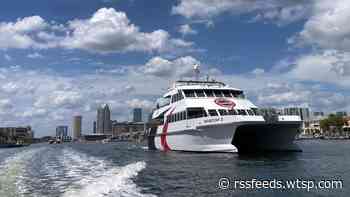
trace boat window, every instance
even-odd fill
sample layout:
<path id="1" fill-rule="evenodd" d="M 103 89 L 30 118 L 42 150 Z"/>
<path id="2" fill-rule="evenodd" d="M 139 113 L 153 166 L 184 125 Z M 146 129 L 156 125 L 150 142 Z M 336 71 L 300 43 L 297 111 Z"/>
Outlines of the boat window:
<path id="1" fill-rule="evenodd" d="M 199 97 L 205 97 L 204 91 L 202 90 L 195 90 L 195 92 L 198 98 Z"/>
<path id="2" fill-rule="evenodd" d="M 218 116 L 218 114 L 216 110 L 214 109 L 210 109 L 212 110 L 208 110 L 209 115 L 212 116 Z"/>
<path id="3" fill-rule="evenodd" d="M 179 94 L 179 100 L 182 100 L 184 98 L 182 92 L 181 91 L 177 94 Z"/>
<path id="4" fill-rule="evenodd" d="M 207 115 L 204 109 L 205 108 L 187 108 L 187 119 L 191 119 L 203 117 L 206 117 Z"/>
<path id="5" fill-rule="evenodd" d="M 195 94 L 193 90 L 183 90 L 184 93 L 186 97 L 195 97 Z"/>
<path id="6" fill-rule="evenodd" d="M 246 111 L 242 109 L 238 109 L 238 115 L 247 115 L 247 112 Z"/>
<path id="7" fill-rule="evenodd" d="M 221 90 L 214 90 L 214 93 L 216 97 L 223 97 Z"/>
<path id="8" fill-rule="evenodd" d="M 224 97 L 233 97 L 230 92 L 229 90 L 224 90 L 222 91 L 224 95 Z"/>
<path id="9" fill-rule="evenodd" d="M 232 109 L 228 110 L 229 115 L 237 115 L 237 111 L 235 109 Z"/>
<path id="10" fill-rule="evenodd" d="M 163 98 L 161 98 L 157 99 L 157 104 L 156 105 L 157 109 L 158 109 L 165 106 L 170 104 L 171 98 L 170 100 L 170 95 L 169 97 Z"/>
<path id="11" fill-rule="evenodd" d="M 228 114 L 227 110 L 223 109 L 220 109 L 218 110 L 220 115 L 223 116 L 229 115 Z"/>
<path id="12" fill-rule="evenodd" d="M 185 111 L 181 112 L 182 114 L 183 120 L 187 119 L 186 118 L 186 112 Z"/>
<path id="13" fill-rule="evenodd" d="M 231 93 L 234 97 L 239 98 L 245 98 L 244 93 L 243 95 L 243 91 L 231 91 Z"/>
<path id="14" fill-rule="evenodd" d="M 256 116 L 259 116 L 260 114 L 259 110 L 257 109 L 259 108 L 251 108 Z"/>
<path id="15" fill-rule="evenodd" d="M 207 97 L 214 97 L 214 95 L 213 90 L 204 90 L 205 93 Z"/>
<path id="16" fill-rule="evenodd" d="M 179 115 L 179 113 L 176 113 L 175 116 L 175 121 L 179 121 L 180 120 Z"/>
<path id="17" fill-rule="evenodd" d="M 248 114 L 252 116 L 254 116 L 254 112 L 253 111 L 249 109 L 248 111 L 247 109 Z"/>

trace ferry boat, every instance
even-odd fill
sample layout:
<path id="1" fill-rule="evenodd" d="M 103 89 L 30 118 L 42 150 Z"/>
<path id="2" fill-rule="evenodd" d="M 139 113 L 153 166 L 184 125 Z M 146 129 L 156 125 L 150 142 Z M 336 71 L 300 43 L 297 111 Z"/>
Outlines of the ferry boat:
<path id="1" fill-rule="evenodd" d="M 170 89 L 158 100 L 157 105 L 153 112 L 151 127 L 148 131 L 148 145 L 149 149 L 156 149 L 164 151 L 170 151 L 217 152 L 237 152 L 242 153 L 246 152 L 273 151 L 302 151 L 294 142 L 295 136 L 299 133 L 302 121 L 299 116 L 283 115 L 263 116 L 258 107 L 245 97 L 243 90 L 234 88 L 218 81 L 182 80 L 184 81 L 176 81 Z"/>

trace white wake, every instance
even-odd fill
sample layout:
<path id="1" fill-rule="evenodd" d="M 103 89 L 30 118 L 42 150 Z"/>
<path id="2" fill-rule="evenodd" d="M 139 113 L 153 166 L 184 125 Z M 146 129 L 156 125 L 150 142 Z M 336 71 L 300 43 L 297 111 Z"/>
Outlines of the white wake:
<path id="1" fill-rule="evenodd" d="M 30 161 L 32 157 L 43 149 L 41 148 L 36 148 L 38 149 L 24 150 L 13 155 L 5 159 L 0 165 L 0 196 L 25 196 L 28 190 L 26 183 L 26 166 Z"/>
<path id="2" fill-rule="evenodd" d="M 108 196 L 112 197 L 119 196 L 126 196 L 124 197 L 133 196 L 155 196 L 141 193 L 141 189 L 131 180 L 136 177 L 140 171 L 144 170 L 147 164 L 143 161 L 135 162 L 122 167 L 117 167 L 110 162 L 94 157 L 90 156 L 72 149 L 65 149 L 63 152 L 63 156 L 61 161 L 64 165 L 67 171 L 67 176 L 68 176 L 75 180 L 73 186 L 67 189 L 63 195 L 65 197 L 104 197 Z"/>

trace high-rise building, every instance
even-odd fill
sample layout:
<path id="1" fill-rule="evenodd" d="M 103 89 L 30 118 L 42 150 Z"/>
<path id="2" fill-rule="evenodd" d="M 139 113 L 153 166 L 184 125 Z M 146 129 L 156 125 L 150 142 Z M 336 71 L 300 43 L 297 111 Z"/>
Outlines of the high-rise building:
<path id="1" fill-rule="evenodd" d="M 107 104 L 103 104 L 105 105 L 99 107 L 97 110 L 97 116 L 96 129 L 96 133 L 105 134 L 110 134 L 112 130 L 111 113 L 111 112 L 108 105 Z"/>
<path id="2" fill-rule="evenodd" d="M 68 126 L 57 126 L 56 129 L 56 137 L 63 138 L 67 137 L 68 135 Z"/>
<path id="3" fill-rule="evenodd" d="M 313 116 L 316 117 L 324 116 L 324 112 L 319 111 L 317 112 L 313 112 Z"/>
<path id="4" fill-rule="evenodd" d="M 296 115 L 301 117 L 301 120 L 305 121 L 309 121 L 310 119 L 310 113 L 309 108 L 303 108 L 294 107 L 290 108 L 285 108 L 284 110 L 284 114 L 287 115 Z"/>
<path id="5" fill-rule="evenodd" d="M 79 139 L 81 137 L 82 123 L 82 116 L 78 115 L 79 116 L 74 116 L 73 121 L 73 138 L 75 139 Z"/>
<path id="6" fill-rule="evenodd" d="M 140 108 L 134 108 L 133 111 L 133 122 L 142 122 L 142 109 Z"/>
<path id="7" fill-rule="evenodd" d="M 95 120 L 93 123 L 93 133 L 96 133 L 97 131 L 97 124 Z"/>

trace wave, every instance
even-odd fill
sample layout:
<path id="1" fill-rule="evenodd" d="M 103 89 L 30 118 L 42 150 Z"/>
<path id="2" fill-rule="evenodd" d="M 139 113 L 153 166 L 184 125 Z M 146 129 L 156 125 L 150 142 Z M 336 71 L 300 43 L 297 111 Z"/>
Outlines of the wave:
<path id="1" fill-rule="evenodd" d="M 125 196 L 125 197 L 132 196 L 145 196 L 150 197 L 155 195 L 145 194 L 141 193 L 141 189 L 131 180 L 136 177 L 140 171 L 146 168 L 146 163 L 143 161 L 138 161 L 122 167 L 117 167 L 107 160 L 100 159 L 74 150 L 69 148 L 63 150 L 62 162 L 67 171 L 67 175 L 75 181 L 71 187 L 67 189 L 63 195 L 63 197 L 78 197 L 82 196 L 86 197 Z"/>
<path id="2" fill-rule="evenodd" d="M 28 163 L 29 163 L 33 156 L 42 150 L 41 148 L 36 148 L 38 149 L 25 150 L 15 153 L 4 160 L 0 165 L 0 196 L 26 196 L 24 195 L 29 192 L 26 184 L 27 175 L 26 177 L 26 167 Z"/>

